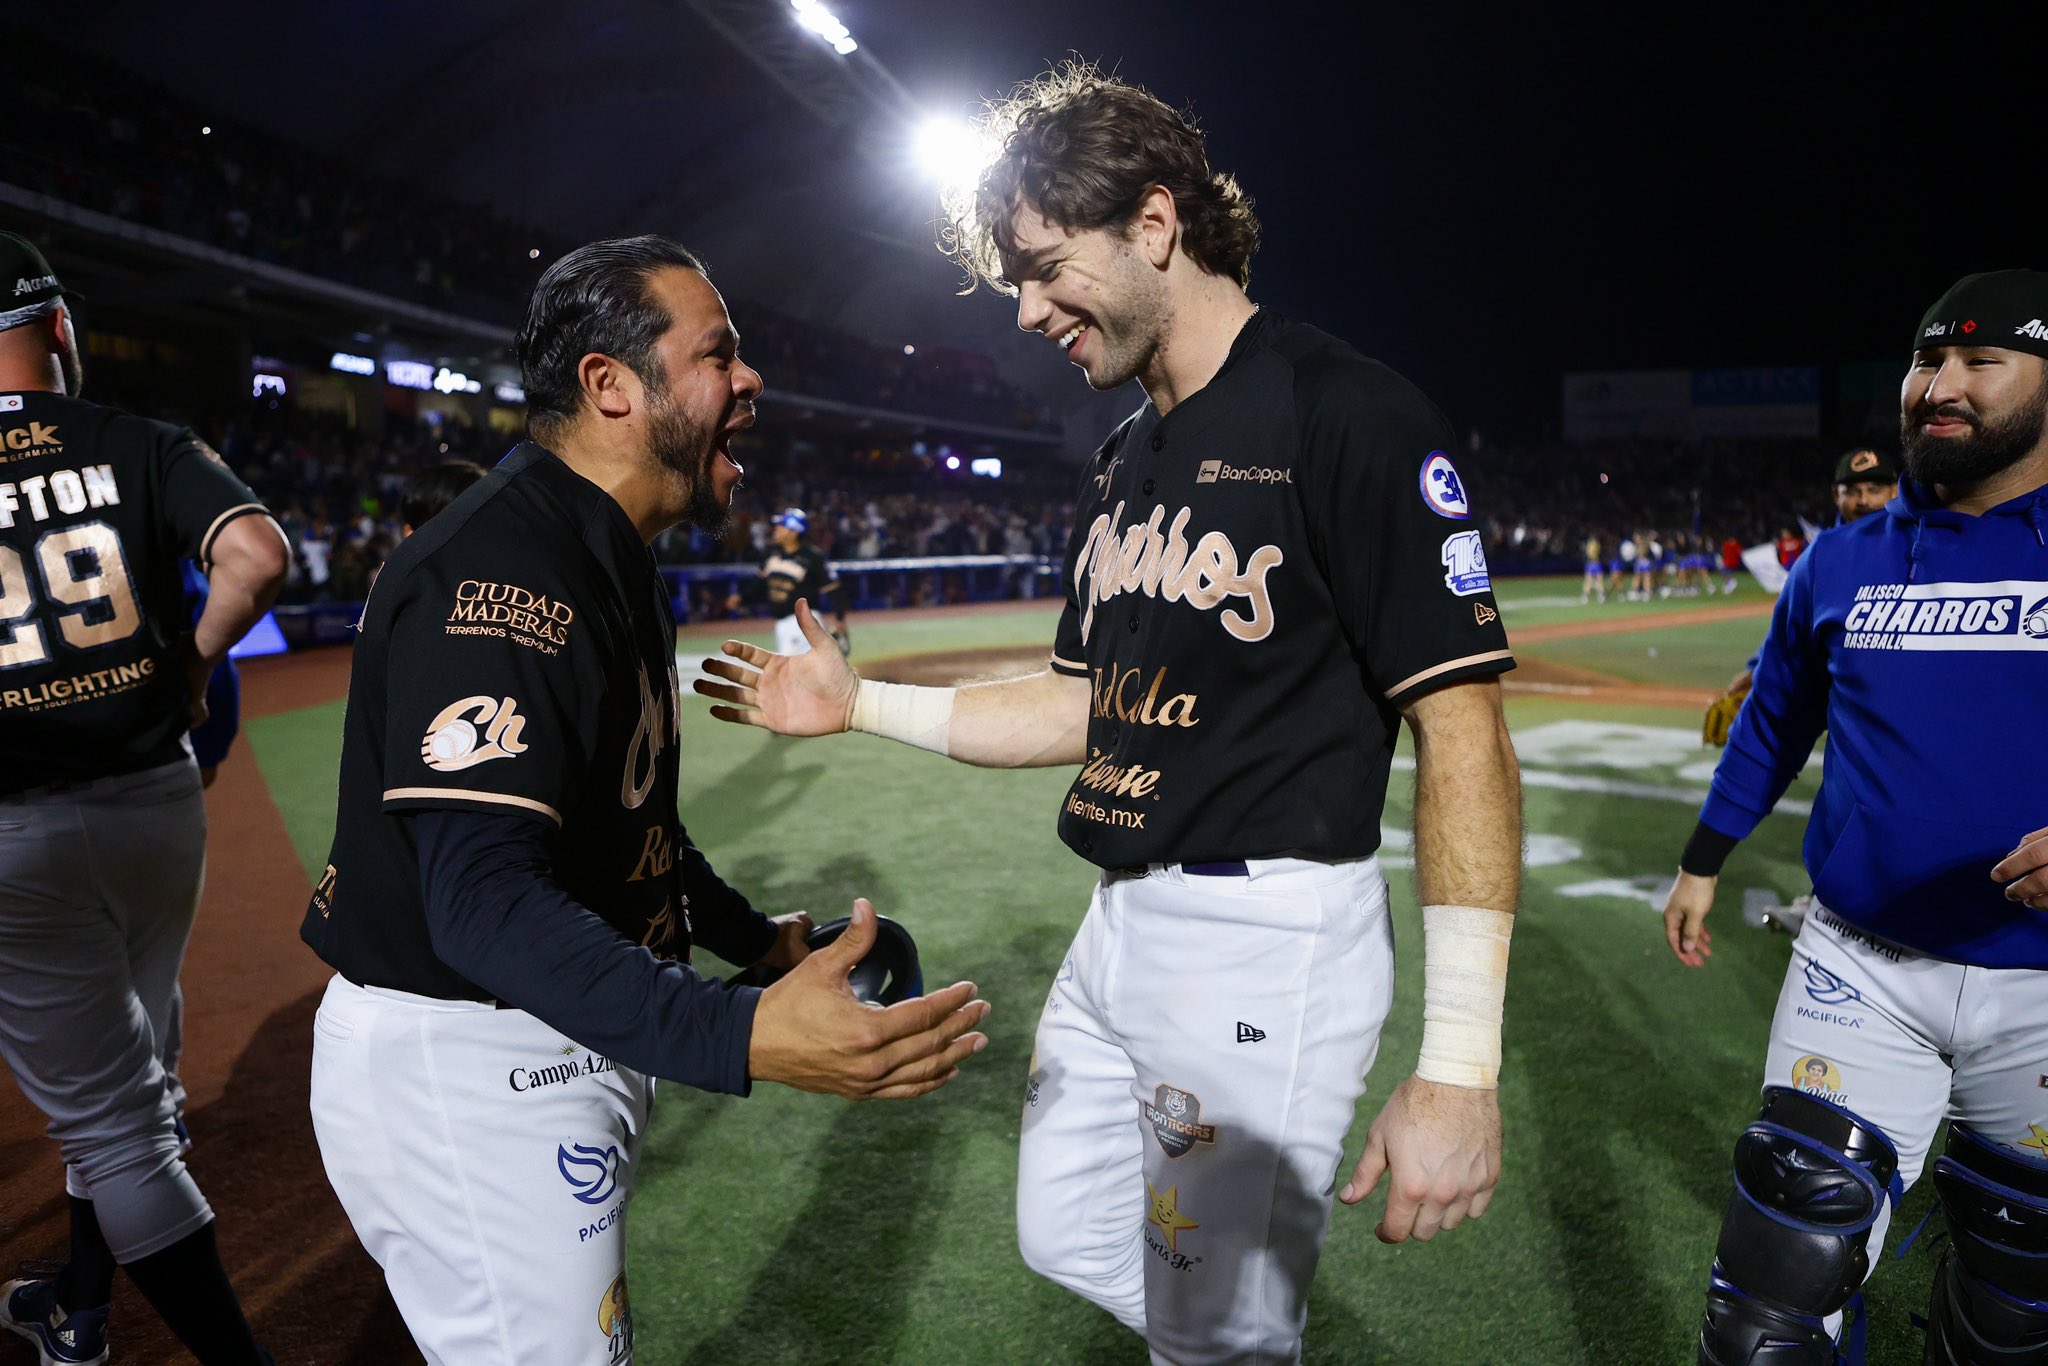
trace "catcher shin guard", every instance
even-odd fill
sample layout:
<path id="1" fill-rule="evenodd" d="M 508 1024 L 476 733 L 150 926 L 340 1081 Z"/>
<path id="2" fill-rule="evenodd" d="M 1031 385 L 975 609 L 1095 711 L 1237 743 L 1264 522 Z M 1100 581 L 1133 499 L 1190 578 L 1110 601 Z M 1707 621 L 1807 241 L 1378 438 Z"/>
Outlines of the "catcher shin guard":
<path id="1" fill-rule="evenodd" d="M 1951 1235 L 1935 1274 L 1924 1361 L 1931 1366 L 1988 1366 L 1992 1363 L 2048 1363 L 2048 1160 L 1996 1144 L 1961 1123 L 1951 1123 L 1944 1154 L 1934 1162 L 1933 1180 Z"/>
<path id="2" fill-rule="evenodd" d="M 1868 1236 L 1887 1199 L 1898 1199 L 1897 1149 L 1880 1130 L 1845 1109 L 1788 1087 L 1767 1087 L 1761 1116 L 1737 1139 L 1734 1156 L 1734 1191 L 1722 1224 L 1699 1342 L 1700 1366 L 1832 1366 L 1836 1347 L 1823 1319 L 1848 1305 L 1869 1271 Z"/>

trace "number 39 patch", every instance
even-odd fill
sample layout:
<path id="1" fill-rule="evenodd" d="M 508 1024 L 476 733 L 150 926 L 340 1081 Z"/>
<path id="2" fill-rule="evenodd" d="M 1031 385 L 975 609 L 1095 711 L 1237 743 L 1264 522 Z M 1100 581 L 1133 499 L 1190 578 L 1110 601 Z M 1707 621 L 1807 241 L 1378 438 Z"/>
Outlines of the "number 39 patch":
<path id="1" fill-rule="evenodd" d="M 1469 520 L 1470 508 L 1462 482 L 1448 456 L 1442 451 L 1434 451 L 1426 458 L 1420 473 L 1420 490 L 1425 503 L 1436 515 L 1455 520 Z"/>

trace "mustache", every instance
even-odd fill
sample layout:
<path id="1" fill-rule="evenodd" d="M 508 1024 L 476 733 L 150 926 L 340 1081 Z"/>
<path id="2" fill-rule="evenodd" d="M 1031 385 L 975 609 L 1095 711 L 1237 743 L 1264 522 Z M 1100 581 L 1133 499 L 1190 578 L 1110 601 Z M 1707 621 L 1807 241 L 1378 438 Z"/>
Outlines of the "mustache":
<path id="1" fill-rule="evenodd" d="M 1943 404 L 1930 408 L 1923 404 L 1916 402 L 1909 415 L 1915 422 L 1946 421 L 1961 421 L 1974 428 L 1982 428 L 1982 419 L 1967 407 L 1953 404 Z"/>

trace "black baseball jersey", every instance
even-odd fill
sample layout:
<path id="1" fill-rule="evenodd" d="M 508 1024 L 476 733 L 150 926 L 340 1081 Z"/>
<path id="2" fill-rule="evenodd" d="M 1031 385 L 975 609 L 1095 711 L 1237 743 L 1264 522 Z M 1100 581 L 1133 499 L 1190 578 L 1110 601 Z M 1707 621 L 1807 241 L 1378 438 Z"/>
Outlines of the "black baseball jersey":
<path id="1" fill-rule="evenodd" d="M 1062 805 L 1060 835 L 1081 856 L 1105 867 L 1287 856 L 1334 860 L 1374 853 L 1402 705 L 1436 686 L 1513 668 L 1472 511 L 1449 454 L 1453 435 L 1443 415 L 1407 380 L 1319 330 L 1260 311 L 1247 322 L 1217 376 L 1162 418 L 1149 402 L 1113 433 L 1084 472 L 1065 568 L 1066 598 L 1051 667 L 1093 683 L 1087 762 Z"/>
<path id="2" fill-rule="evenodd" d="M 0 793 L 138 771 L 186 757 L 190 701 L 180 659 L 180 642 L 190 626 L 179 557 L 209 565 L 214 540 L 230 521 L 267 510 L 193 432 L 52 392 L 0 393 L 0 755 Z"/>
<path id="3" fill-rule="evenodd" d="M 556 833 L 549 876 L 570 898 L 658 957 L 688 957 L 690 893 L 677 873 L 693 867 L 715 883 L 677 817 L 679 719 L 672 611 L 650 552 L 616 501 L 536 444 L 524 443 L 472 489 L 400 545 L 375 583 L 351 667 L 333 853 L 303 923 L 302 936 L 331 966 L 354 982 L 452 999 L 490 997 L 438 959 L 430 942 L 414 837 L 402 813 L 443 808 L 522 816 Z"/>
<path id="4" fill-rule="evenodd" d="M 809 544 L 801 544 L 792 552 L 785 552 L 778 547 L 770 550 L 760 567 L 764 591 L 774 618 L 780 619 L 794 615 L 796 600 L 805 598 L 818 611 L 826 610 L 826 594 L 832 594 L 831 602 L 836 606 L 839 584 L 821 552 Z"/>

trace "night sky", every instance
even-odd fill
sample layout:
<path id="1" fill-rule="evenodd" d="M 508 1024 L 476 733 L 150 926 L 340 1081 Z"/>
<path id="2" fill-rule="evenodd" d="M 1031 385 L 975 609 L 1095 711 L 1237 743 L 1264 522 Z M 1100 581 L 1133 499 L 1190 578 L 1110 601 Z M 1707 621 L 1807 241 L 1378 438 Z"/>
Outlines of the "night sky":
<path id="1" fill-rule="evenodd" d="M 1970 270 L 2048 265 L 2048 87 L 2039 2 L 1956 7 L 1627 5 L 1606 13 L 1555 5 L 1379 5 L 831 0 L 856 37 L 926 108 L 955 113 L 1073 51 L 1192 109 L 1208 131 L 1213 164 L 1236 174 L 1255 200 L 1266 234 L 1252 280 L 1255 299 L 1339 334 L 1415 378 L 1460 424 L 1497 436 L 1537 436 L 1556 422 L 1560 374 L 1568 369 L 1905 362 L 1914 322 L 1947 284 Z M 815 312 L 891 340 L 911 326 L 903 295 L 980 319 L 988 348 L 1018 354 L 1000 301 L 947 301 L 950 275 L 928 256 L 893 273 L 860 247 L 861 194 L 811 192 L 790 167 L 840 160 L 843 149 L 677 0 L 447 0 L 266 11 L 259 24 L 234 0 L 155 6 L 139 0 L 28 0 L 31 22 L 304 140 L 585 236 L 673 226 L 666 220 L 622 222 L 655 184 L 734 186 L 740 240 L 805 225 L 813 239 L 764 247 L 754 264 L 725 246 L 739 291 L 773 282 L 785 261 L 855 276 L 838 290 L 812 286 Z M 1030 356 L 1044 383 L 1079 385 L 1056 357 Z M 425 130 L 367 138 L 416 105 Z M 867 197 L 912 196 L 872 173 Z M 673 94 L 653 101 L 644 89 L 666 79 Z"/>

